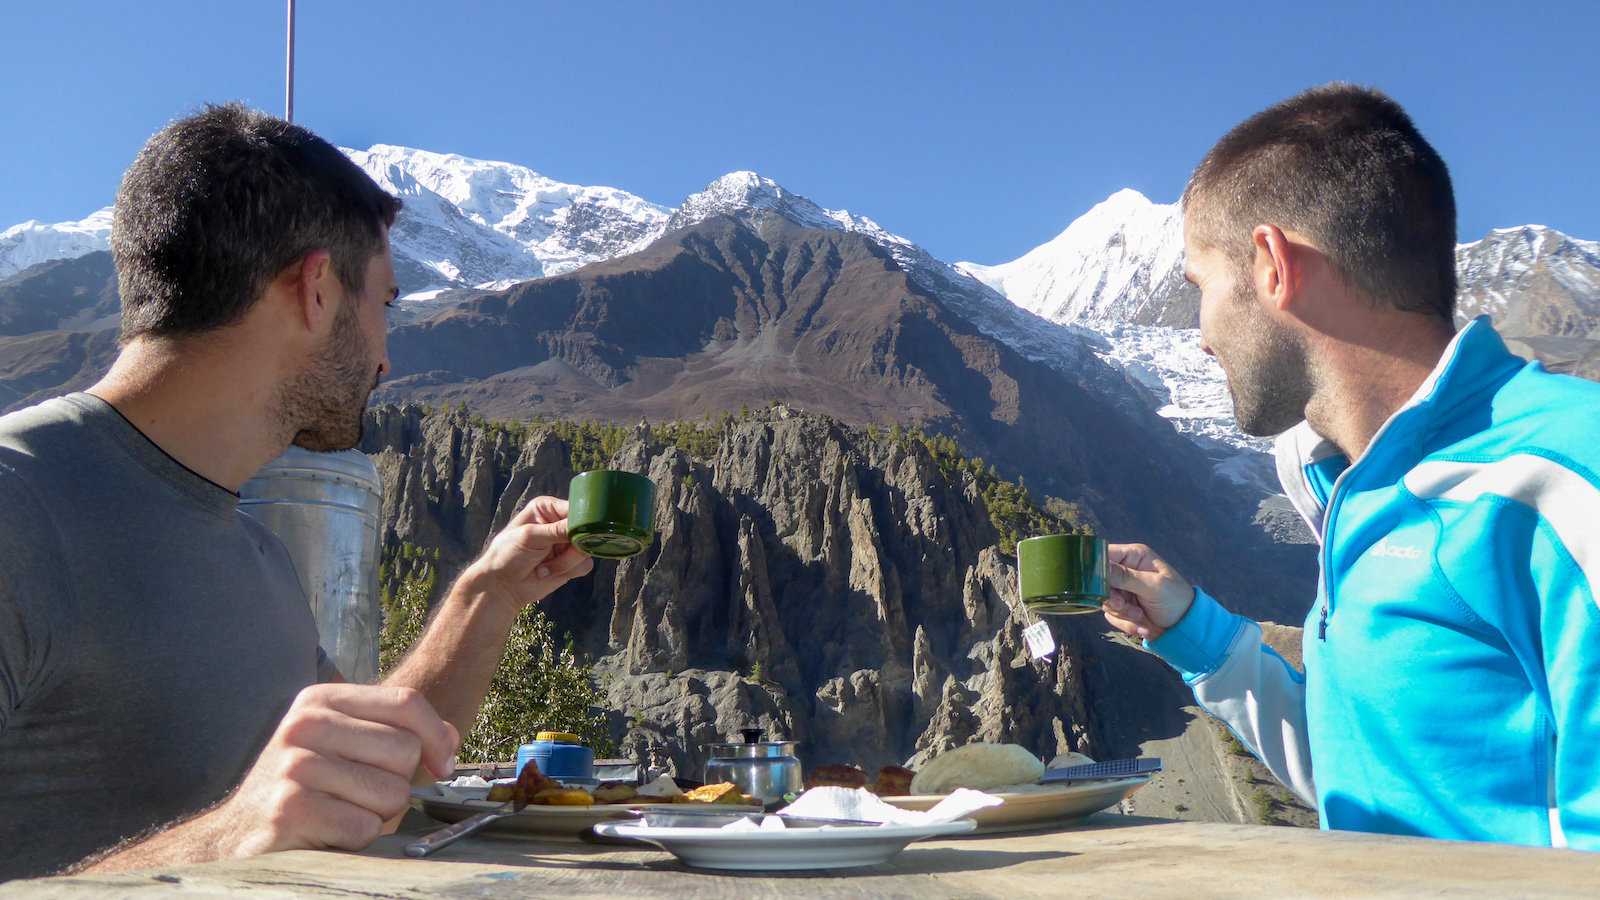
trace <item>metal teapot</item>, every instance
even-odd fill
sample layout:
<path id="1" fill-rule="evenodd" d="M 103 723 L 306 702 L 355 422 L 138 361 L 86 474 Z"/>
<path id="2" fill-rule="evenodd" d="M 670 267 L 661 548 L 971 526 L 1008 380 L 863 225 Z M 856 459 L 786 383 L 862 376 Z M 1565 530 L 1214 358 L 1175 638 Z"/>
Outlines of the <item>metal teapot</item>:
<path id="1" fill-rule="evenodd" d="M 794 754 L 795 741 L 764 741 L 765 734 L 758 728 L 741 729 L 742 742 L 714 744 L 710 746 L 711 755 L 705 767 L 705 782 L 709 784 L 730 782 L 766 806 L 781 801 L 786 794 L 799 793 L 803 786 L 801 763 Z"/>

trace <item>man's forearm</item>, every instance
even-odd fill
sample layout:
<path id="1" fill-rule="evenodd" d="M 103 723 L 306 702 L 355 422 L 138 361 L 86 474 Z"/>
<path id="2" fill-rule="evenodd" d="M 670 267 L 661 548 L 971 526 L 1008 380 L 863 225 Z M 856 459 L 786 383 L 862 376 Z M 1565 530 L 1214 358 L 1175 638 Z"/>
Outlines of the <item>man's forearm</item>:
<path id="1" fill-rule="evenodd" d="M 452 724 L 463 737 L 469 732 L 500 660 L 518 610 L 513 602 L 494 590 L 493 581 L 471 566 L 457 580 L 439 606 L 426 629 L 402 663 L 383 682 L 387 684 L 406 686 L 422 691 L 441 717 Z"/>
<path id="2" fill-rule="evenodd" d="M 92 855 L 68 867 L 58 874 L 110 873 L 177 865 L 186 865 L 213 861 L 234 855 L 229 830 L 213 813 L 215 807 L 129 839 Z"/>

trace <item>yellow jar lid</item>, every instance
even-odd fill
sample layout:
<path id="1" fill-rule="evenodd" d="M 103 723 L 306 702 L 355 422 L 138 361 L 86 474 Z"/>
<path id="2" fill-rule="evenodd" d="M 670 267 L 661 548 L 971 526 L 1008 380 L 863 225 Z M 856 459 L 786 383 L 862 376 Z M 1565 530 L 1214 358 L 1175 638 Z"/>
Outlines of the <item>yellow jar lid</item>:
<path id="1" fill-rule="evenodd" d="M 536 734 L 535 741 L 548 741 L 564 743 L 581 743 L 581 738 L 577 735 L 563 732 L 549 731 L 541 731 Z"/>

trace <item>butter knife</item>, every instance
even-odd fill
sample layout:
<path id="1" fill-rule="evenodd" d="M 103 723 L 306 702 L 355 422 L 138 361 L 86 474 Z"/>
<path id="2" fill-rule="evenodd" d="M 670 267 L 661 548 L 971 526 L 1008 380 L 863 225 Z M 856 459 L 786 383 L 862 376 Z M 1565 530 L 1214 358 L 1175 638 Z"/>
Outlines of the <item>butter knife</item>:
<path id="1" fill-rule="evenodd" d="M 526 800 L 519 798 L 507 802 L 498 808 L 479 813 L 430 833 L 406 846 L 404 850 L 405 855 L 412 858 L 423 858 L 464 837 L 474 833 L 493 821 L 518 813 L 526 806 Z"/>

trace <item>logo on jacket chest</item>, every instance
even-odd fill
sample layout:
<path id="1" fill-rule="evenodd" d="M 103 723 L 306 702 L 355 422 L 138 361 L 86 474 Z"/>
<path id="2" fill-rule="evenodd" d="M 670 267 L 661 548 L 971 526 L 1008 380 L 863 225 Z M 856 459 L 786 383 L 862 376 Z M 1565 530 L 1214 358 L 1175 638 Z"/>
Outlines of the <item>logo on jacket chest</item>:
<path id="1" fill-rule="evenodd" d="M 1423 550 L 1417 546 L 1391 541 L 1388 535 L 1378 540 L 1367 552 L 1367 555 L 1378 558 L 1383 558 L 1407 560 L 1417 560 L 1423 558 Z"/>

